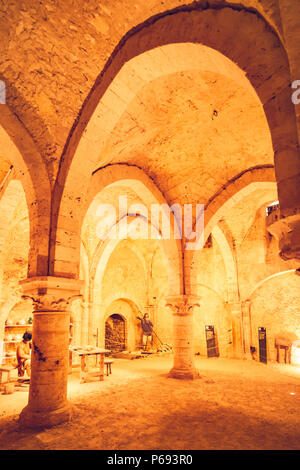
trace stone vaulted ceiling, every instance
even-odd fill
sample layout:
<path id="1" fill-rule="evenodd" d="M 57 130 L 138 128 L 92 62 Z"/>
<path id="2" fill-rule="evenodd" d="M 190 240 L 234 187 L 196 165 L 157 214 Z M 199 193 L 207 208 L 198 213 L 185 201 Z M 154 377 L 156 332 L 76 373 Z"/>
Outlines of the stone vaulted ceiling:
<path id="1" fill-rule="evenodd" d="M 117 124 L 99 159 L 99 167 L 102 159 L 110 163 L 125 162 L 139 166 L 153 179 L 170 204 L 175 202 L 186 203 L 198 202 L 204 204 L 221 186 L 244 170 L 253 166 L 273 163 L 273 152 L 269 130 L 262 107 L 257 97 L 247 89 L 241 87 L 226 77 L 209 72 L 189 71 L 166 76 L 153 81 L 146 86 L 142 90 L 131 103 Z"/>
<path id="2" fill-rule="evenodd" d="M 1 0 L 0 5 L 0 78 L 7 83 L 7 98 L 9 106 L 31 135 L 46 162 L 51 182 L 55 180 L 60 157 L 68 135 L 84 101 L 99 74 L 115 48 L 123 36 L 138 24 L 142 23 L 152 16 L 183 5 L 182 0 L 172 0 L 164 1 L 152 0 L 148 2 L 141 0 L 98 1 L 94 0 L 79 2 L 71 0 L 62 1 L 48 0 L 40 2 L 32 0 Z M 277 2 L 273 0 L 245 0 L 245 6 L 256 8 L 280 32 L 281 28 Z M 225 1 L 216 0 L 208 3 L 226 5 Z M 231 4 L 240 3 L 236 0 L 232 0 Z M 199 1 L 200 5 L 208 2 Z"/>

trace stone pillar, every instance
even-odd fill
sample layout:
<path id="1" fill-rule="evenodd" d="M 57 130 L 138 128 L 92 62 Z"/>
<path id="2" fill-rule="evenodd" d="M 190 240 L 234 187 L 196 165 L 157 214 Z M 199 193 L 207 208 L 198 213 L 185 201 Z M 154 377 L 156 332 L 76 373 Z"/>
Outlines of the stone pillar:
<path id="1" fill-rule="evenodd" d="M 42 277 L 30 278 L 20 282 L 25 298 L 32 298 L 34 306 L 31 366 L 31 375 L 28 405 L 23 410 L 20 416 L 20 423 L 25 426 L 34 428 L 49 427 L 69 420 L 71 416 L 71 407 L 67 400 L 67 383 L 69 367 L 69 330 L 70 322 L 69 301 L 80 293 L 82 282 L 64 278 L 46 276 Z"/>
<path id="2" fill-rule="evenodd" d="M 199 306 L 199 298 L 190 295 L 168 296 L 166 306 L 171 308 L 173 312 L 174 324 L 173 323 L 174 331 L 174 364 L 169 374 L 170 377 L 182 379 L 193 379 L 199 377 L 199 373 L 196 369 L 194 365 L 193 331 L 193 314 L 192 316 L 193 307 Z"/>

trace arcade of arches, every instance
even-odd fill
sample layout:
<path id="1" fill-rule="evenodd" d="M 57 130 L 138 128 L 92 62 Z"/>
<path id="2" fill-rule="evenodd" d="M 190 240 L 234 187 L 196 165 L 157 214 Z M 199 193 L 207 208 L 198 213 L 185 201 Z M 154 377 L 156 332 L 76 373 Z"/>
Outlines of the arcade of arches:
<path id="1" fill-rule="evenodd" d="M 219 357 L 259 360 L 258 328 L 267 328 L 267 362 L 277 362 L 276 339 L 293 343 L 300 339 L 299 299 L 300 217 L 300 106 L 293 105 L 291 83 L 300 77 L 299 44 L 299 8 L 294 0 L 211 0 L 182 5 L 181 0 L 153 1 L 80 2 L 80 8 L 71 1 L 58 2 L 25 0 L 1 6 L 1 78 L 6 88 L 6 102 L 0 105 L 0 342 L 2 346 L 2 363 L 9 360 L 10 343 L 18 339 L 7 326 L 33 317 L 33 348 L 29 401 L 19 417 L 23 426 L 50 426 L 68 420 L 72 410 L 67 398 L 70 320 L 72 324 L 72 344 L 105 347 L 115 352 L 141 350 L 141 326 L 137 316 L 148 312 L 156 333 L 152 347 L 155 352 L 164 344 L 172 346 L 173 366 L 169 376 L 184 379 L 198 378 L 194 355 L 207 356 L 207 326 L 213 327 Z M 204 227 L 202 244 L 188 250 L 188 233 L 182 239 L 174 237 L 176 218 L 172 219 L 170 239 L 162 237 L 161 220 L 157 227 L 149 215 L 154 204 L 204 205 Z M 117 216 L 109 230 L 127 225 L 128 235 L 120 240 L 107 237 L 108 229 L 98 207 L 115 207 Z M 122 216 L 118 212 L 120 196 L 127 198 L 128 209 Z M 152 227 L 157 236 L 146 238 Z"/>

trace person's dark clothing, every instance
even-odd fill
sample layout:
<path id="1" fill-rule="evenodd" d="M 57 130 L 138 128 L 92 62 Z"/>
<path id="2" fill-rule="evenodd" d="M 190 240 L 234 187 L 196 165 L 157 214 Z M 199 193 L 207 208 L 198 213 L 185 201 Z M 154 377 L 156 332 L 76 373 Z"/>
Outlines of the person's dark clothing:
<path id="1" fill-rule="evenodd" d="M 146 320 L 143 318 L 137 317 L 141 322 L 142 327 L 143 331 L 143 334 L 147 336 L 152 336 L 152 332 L 153 326 L 152 322 L 150 320 Z"/>

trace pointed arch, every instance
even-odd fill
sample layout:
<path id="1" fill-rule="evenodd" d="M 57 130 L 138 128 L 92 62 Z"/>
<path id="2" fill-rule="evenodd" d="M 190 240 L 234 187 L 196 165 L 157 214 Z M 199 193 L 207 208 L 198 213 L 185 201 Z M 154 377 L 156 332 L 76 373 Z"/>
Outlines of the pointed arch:
<path id="1" fill-rule="evenodd" d="M 0 146 L 4 151 L 14 168 L 14 177 L 20 180 L 24 190 L 28 208 L 30 225 L 30 247 L 28 271 L 28 276 L 47 275 L 48 271 L 49 240 L 50 230 L 51 198 L 51 191 L 50 182 L 45 164 L 30 135 L 22 124 L 9 108 L 8 105 L 2 104 L 0 116 Z"/>

